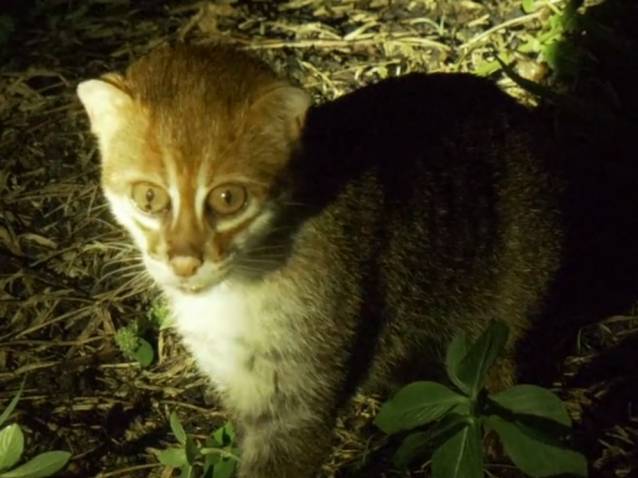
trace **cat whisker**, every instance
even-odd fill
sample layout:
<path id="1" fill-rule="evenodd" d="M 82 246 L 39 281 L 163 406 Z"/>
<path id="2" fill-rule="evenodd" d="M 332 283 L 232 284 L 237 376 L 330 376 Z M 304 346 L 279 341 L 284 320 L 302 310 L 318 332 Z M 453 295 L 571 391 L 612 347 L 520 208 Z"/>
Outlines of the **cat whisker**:
<path id="1" fill-rule="evenodd" d="M 126 279 L 136 277 L 143 271 L 130 271 L 132 272 L 125 273 L 118 276 L 119 279 Z"/>
<path id="2" fill-rule="evenodd" d="M 137 252 L 137 248 L 132 244 L 127 242 L 116 240 L 112 240 L 107 242 L 102 242 L 95 244 L 91 244 L 91 247 L 98 247 L 101 249 L 111 249 L 120 250 L 133 251 Z"/>
<path id="3" fill-rule="evenodd" d="M 289 255 L 285 253 L 285 250 L 272 250 L 270 251 L 264 251 L 260 253 L 255 253 L 253 254 L 249 253 L 245 253 L 237 257 L 237 261 L 248 260 L 262 260 L 273 259 L 277 260 L 285 258 Z"/>
<path id="4" fill-rule="evenodd" d="M 251 258 L 246 258 L 239 261 L 241 262 L 238 263 L 245 264 L 249 264 L 247 265 L 255 264 L 280 265 L 282 262 L 281 258 L 267 258 L 263 259 Z"/>
<path id="5" fill-rule="evenodd" d="M 307 203 L 292 201 L 282 201 L 281 204 L 285 206 L 302 207 L 311 207 L 311 205 Z"/>
<path id="6" fill-rule="evenodd" d="M 267 271 L 263 268 L 261 268 L 246 266 L 241 265 L 237 264 L 234 268 L 236 271 L 245 273 L 254 274 L 261 274 Z"/>
<path id="7" fill-rule="evenodd" d="M 98 283 L 121 275 L 133 272 L 134 273 L 141 273 L 145 271 L 144 264 L 131 264 L 129 265 L 122 265 L 116 268 L 103 269 L 97 281 Z"/>
<path id="8" fill-rule="evenodd" d="M 121 261 L 142 261 L 142 255 L 136 250 L 134 255 L 130 250 L 119 249 L 117 253 L 113 256 L 112 260 Z"/>
<path id="9" fill-rule="evenodd" d="M 145 266 L 141 258 L 132 259 L 128 260 L 123 258 L 116 260 L 111 260 L 109 264 L 104 267 L 100 270 L 105 273 L 110 273 L 118 271 L 125 271 L 130 269 L 137 268 L 144 269 Z"/>
<path id="10" fill-rule="evenodd" d="M 137 295 L 149 289 L 153 286 L 153 281 L 145 275 L 140 274 L 127 281 L 117 288 L 105 294 L 105 296 L 111 297 L 115 296 L 120 300 Z"/>
<path id="11" fill-rule="evenodd" d="M 107 272 L 99 278 L 95 283 L 100 284 L 104 282 L 108 279 L 114 276 L 120 276 L 125 277 L 128 275 L 139 274 L 145 272 L 144 264 L 140 263 L 134 264 L 118 268 Z M 130 274 L 125 274 L 128 272 Z"/>
<path id="12" fill-rule="evenodd" d="M 109 265 L 116 264 L 125 264 L 136 263 L 143 264 L 141 258 L 137 257 L 135 258 L 126 257 L 122 256 L 124 257 L 118 257 L 112 258 Z"/>
<path id="13" fill-rule="evenodd" d="M 264 187 L 268 187 L 272 185 L 268 182 L 261 181 L 251 178 L 244 178 L 245 182 L 255 185 Z"/>
<path id="14" fill-rule="evenodd" d="M 280 251 L 288 249 L 290 246 L 286 244 L 274 244 L 272 245 L 266 245 L 254 247 L 250 247 L 245 250 L 245 254 L 250 254 L 255 252 L 270 251 Z"/>
<path id="15" fill-rule="evenodd" d="M 282 225 L 274 226 L 270 227 L 269 231 L 267 231 L 271 234 L 275 232 L 289 231 L 294 229 L 298 226 L 295 225 L 287 224 L 286 225 Z"/>

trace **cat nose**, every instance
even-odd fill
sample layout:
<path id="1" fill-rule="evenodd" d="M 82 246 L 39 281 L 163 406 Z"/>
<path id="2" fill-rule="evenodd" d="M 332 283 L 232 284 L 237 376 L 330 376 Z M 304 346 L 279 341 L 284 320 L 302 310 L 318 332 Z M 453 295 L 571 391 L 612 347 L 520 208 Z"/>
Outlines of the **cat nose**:
<path id="1" fill-rule="evenodd" d="M 193 256 L 175 256 L 170 259 L 170 264 L 175 274 L 181 277 L 189 277 L 195 274 L 199 268 L 202 264 L 201 259 Z"/>

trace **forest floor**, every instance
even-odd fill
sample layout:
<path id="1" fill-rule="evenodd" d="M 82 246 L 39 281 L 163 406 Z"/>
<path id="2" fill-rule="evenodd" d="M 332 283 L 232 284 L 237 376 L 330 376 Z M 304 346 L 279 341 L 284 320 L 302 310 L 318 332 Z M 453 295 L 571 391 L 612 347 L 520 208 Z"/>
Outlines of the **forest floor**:
<path id="1" fill-rule="evenodd" d="M 412 71 L 468 71 L 491 77 L 504 89 L 530 105 L 539 103 L 501 70 L 495 55 L 509 63 L 519 75 L 583 101 L 565 110 L 545 100 L 539 101 L 563 142 L 566 156 L 606 158 L 613 168 L 583 160 L 592 189 L 571 191 L 580 200 L 574 232 L 567 238 L 573 249 L 547 313 L 550 319 L 540 323 L 523 350 L 524 377 L 554 389 L 567 403 L 575 424 L 575 443 L 589 459 L 591 477 L 638 477 L 638 314 L 633 307 L 638 295 L 637 213 L 636 183 L 630 164 L 638 127 L 638 95 L 635 86 L 637 8 L 633 1 L 614 1 L 587 9 L 576 27 L 558 23 L 566 1 L 343 0 L 203 2 L 104 0 L 8 1 L 0 12 L 0 409 L 26 381 L 16 416 L 27 437 L 27 457 L 51 449 L 70 450 L 73 456 L 62 477 L 170 477 L 174 472 L 160 465 L 152 451 L 175 443 L 167 417 L 175 411 L 191 434 L 202 438 L 226 420 L 209 396 L 206 383 L 170 328 L 149 333 L 156 357 L 148 368 L 124 356 L 114 341 L 116 332 L 132 322 L 145 322 L 158 298 L 123 230 L 115 224 L 99 188 L 99 159 L 85 114 L 74 94 L 78 81 L 119 69 L 164 41 L 233 42 L 261 57 L 283 75 L 306 87 L 318 101 L 330 100 L 363 85 Z M 381 439 L 370 424 L 379 404 L 371 397 L 358 397 L 350 415 L 341 420 L 334 438 L 334 451 L 324 468 L 325 476 L 399 476 L 387 466 L 361 467 Z M 572 37 L 565 50 L 547 65 L 540 57 L 562 33 Z M 519 476 L 505 463 L 487 464 L 490 476 Z M 428 464 L 412 471 L 413 476 L 428 476 Z M 524 11 L 522 5 L 535 4 L 536 9 Z"/>

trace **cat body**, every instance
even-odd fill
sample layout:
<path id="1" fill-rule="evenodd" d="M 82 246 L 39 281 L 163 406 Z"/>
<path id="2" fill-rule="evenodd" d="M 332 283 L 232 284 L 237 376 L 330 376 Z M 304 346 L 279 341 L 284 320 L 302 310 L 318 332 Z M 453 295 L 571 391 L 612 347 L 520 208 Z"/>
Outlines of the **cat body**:
<path id="1" fill-rule="evenodd" d="M 511 328 L 510 353 L 538 308 L 558 262 L 560 243 L 559 219 L 553 205 L 554 186 L 545 171 L 547 152 L 538 136 L 533 115 L 486 81 L 469 75 L 411 75 L 382 82 L 313 108 L 306 94 L 275 77 L 262 63 L 226 47 L 180 47 L 160 49 L 133 65 L 125 76 L 112 75 L 82 83 L 78 91 L 101 147 L 104 188 L 117 219 L 128 229 L 143 253 L 148 269 L 170 299 L 178 330 L 202 371 L 209 377 L 240 429 L 242 455 L 239 476 L 255 478 L 300 478 L 314 476 L 326 454 L 337 412 L 356 391 L 387 390 L 413 379 L 440 376 L 442 355 L 449 340 L 461 330 L 476 337 L 492 318 L 506 321 Z M 512 355 L 500 362 L 488 385 L 496 389 L 514 381 Z"/>

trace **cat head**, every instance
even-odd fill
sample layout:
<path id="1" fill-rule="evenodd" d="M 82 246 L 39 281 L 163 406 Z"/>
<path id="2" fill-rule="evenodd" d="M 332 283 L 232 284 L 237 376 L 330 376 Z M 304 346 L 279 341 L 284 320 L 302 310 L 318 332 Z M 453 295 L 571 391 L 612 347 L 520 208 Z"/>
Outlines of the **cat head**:
<path id="1" fill-rule="evenodd" d="M 150 274 L 163 288 L 195 293 L 215 285 L 241 268 L 237 258 L 249 249 L 257 247 L 273 226 L 278 207 L 285 195 L 279 178 L 290 158 L 299 136 L 310 100 L 305 92 L 282 81 L 263 63 L 229 47 L 176 46 L 159 48 L 131 65 L 124 76 L 112 73 L 79 84 L 77 93 L 89 116 L 92 131 L 97 138 L 102 159 L 102 186 L 115 217 L 129 232 L 141 251 Z"/>

